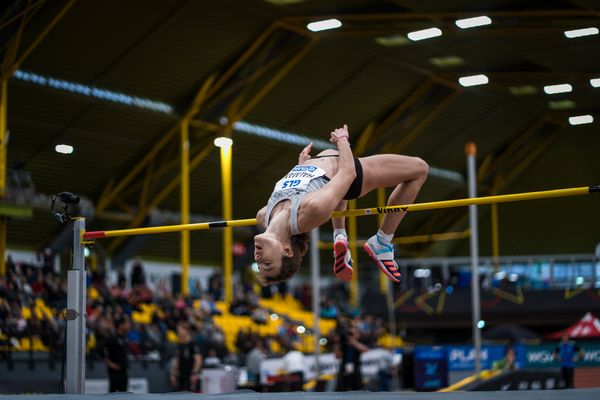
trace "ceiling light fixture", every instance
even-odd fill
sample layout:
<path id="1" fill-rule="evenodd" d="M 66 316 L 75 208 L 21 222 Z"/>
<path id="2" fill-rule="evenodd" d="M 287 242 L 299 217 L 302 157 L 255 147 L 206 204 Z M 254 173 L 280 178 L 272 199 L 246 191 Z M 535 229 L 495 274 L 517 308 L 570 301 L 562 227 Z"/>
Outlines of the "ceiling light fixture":
<path id="1" fill-rule="evenodd" d="M 415 31 L 408 33 L 407 36 L 410 40 L 415 41 L 417 41 L 431 38 L 440 36 L 442 35 L 442 31 L 438 28 L 430 28 L 422 30 L 416 31 Z"/>
<path id="2" fill-rule="evenodd" d="M 461 58 L 457 56 L 440 56 L 438 57 L 434 57 L 430 58 L 430 62 L 434 65 L 441 68 L 459 66 L 464 64 L 464 59 Z"/>
<path id="3" fill-rule="evenodd" d="M 557 110 L 561 110 L 572 109 L 576 107 L 576 103 L 575 102 L 571 100 L 565 99 L 566 100 L 551 101 L 547 102 L 550 109 Z"/>
<path id="4" fill-rule="evenodd" d="M 221 148 L 227 148 L 232 146 L 233 142 L 231 138 L 223 137 L 218 137 L 214 139 L 214 145 Z"/>
<path id="5" fill-rule="evenodd" d="M 523 85 L 521 86 L 513 86 L 509 87 L 509 90 L 510 94 L 517 96 L 521 96 L 530 95 L 536 94 L 538 91 L 537 87 L 536 87 L 532 85 Z"/>
<path id="6" fill-rule="evenodd" d="M 389 35 L 377 37 L 375 38 L 375 42 L 383 46 L 388 47 L 392 47 L 405 45 L 411 42 L 406 36 L 398 34 L 393 35 Z"/>
<path id="7" fill-rule="evenodd" d="M 600 78 L 593 78 L 595 79 L 590 79 L 590 83 L 592 87 L 596 88 L 600 87 Z"/>
<path id="8" fill-rule="evenodd" d="M 572 125 L 591 124 L 594 120 L 594 119 L 592 115 L 581 115 L 579 116 L 575 116 L 569 117 L 569 124 Z"/>
<path id="9" fill-rule="evenodd" d="M 550 85 L 544 86 L 544 92 L 547 94 L 555 94 L 572 92 L 573 88 L 570 84 L 557 84 L 555 85 Z"/>
<path id="10" fill-rule="evenodd" d="M 599 32 L 598 28 L 594 27 L 590 27 L 588 28 L 579 29 L 575 30 L 565 31 L 564 34 L 567 38 L 575 38 L 599 34 Z"/>
<path id="11" fill-rule="evenodd" d="M 467 87 L 486 84 L 489 83 L 489 79 L 486 75 L 481 74 L 477 75 L 467 76 L 459 78 L 459 82 L 462 86 Z"/>
<path id="12" fill-rule="evenodd" d="M 174 110 L 172 106 L 163 102 L 135 96 L 121 92 L 114 91 L 104 88 L 85 85 L 86 84 L 51 77 L 20 70 L 16 70 L 12 78 L 31 83 L 36 85 L 49 87 L 55 89 L 115 103 L 159 112 L 167 114 L 173 114 Z"/>
<path id="13" fill-rule="evenodd" d="M 74 150 L 73 146 L 68 145 L 64 144 L 59 144 L 55 146 L 55 150 L 57 153 L 66 154 L 72 154 Z"/>
<path id="14" fill-rule="evenodd" d="M 487 25 L 491 25 L 492 21 L 489 17 L 485 16 L 477 16 L 479 17 L 475 17 L 469 18 L 456 20 L 455 23 L 459 28 L 464 29 L 481 26 Z"/>
<path id="15" fill-rule="evenodd" d="M 340 20 L 336 19 L 329 19 L 325 20 L 317 21 L 307 24 L 307 27 L 310 31 L 315 32 L 338 28 L 342 26 L 342 22 Z"/>

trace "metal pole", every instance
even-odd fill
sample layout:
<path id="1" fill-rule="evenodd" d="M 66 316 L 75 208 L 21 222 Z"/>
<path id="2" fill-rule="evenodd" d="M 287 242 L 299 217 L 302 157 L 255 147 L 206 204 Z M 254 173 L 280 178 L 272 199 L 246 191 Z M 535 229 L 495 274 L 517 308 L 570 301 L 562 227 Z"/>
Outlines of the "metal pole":
<path id="1" fill-rule="evenodd" d="M 500 243 L 499 238 L 499 229 L 498 206 L 497 202 L 496 203 L 491 204 L 491 208 L 492 242 L 492 248 L 493 264 L 494 272 L 498 272 L 499 268 Z"/>
<path id="2" fill-rule="evenodd" d="M 384 274 L 380 273 L 379 276 L 379 280 L 380 292 L 385 295 L 388 311 L 388 321 L 389 331 L 392 338 L 392 343 L 396 336 L 395 311 L 395 307 L 393 299 L 393 287 L 391 282 Z M 385 188 L 379 188 L 377 191 L 378 207 L 384 207 L 386 204 L 386 193 Z M 383 214 L 378 214 L 378 226 L 381 225 L 383 218 Z"/>
<path id="3" fill-rule="evenodd" d="M 0 276 L 6 275 L 6 243 L 7 241 L 6 234 L 7 218 L 0 218 L 0 272 Z"/>
<path id="4" fill-rule="evenodd" d="M 3 79 L 0 83 L 0 198 L 4 197 L 6 189 L 7 141 L 7 80 Z M 0 276 L 4 276 L 6 273 L 6 230 L 7 218 L 0 218 Z"/>
<path id="5" fill-rule="evenodd" d="M 313 325 L 314 347 L 316 378 L 318 379 L 320 375 L 320 345 L 319 341 L 321 336 L 320 329 L 320 288 L 319 284 L 320 280 L 320 269 L 319 246 L 318 247 L 319 239 L 319 227 L 313 229 L 311 233 L 311 273 L 312 291 Z"/>
<path id="6" fill-rule="evenodd" d="M 3 80 L 0 83 L 0 197 L 4 197 L 6 186 L 6 168 L 7 162 L 6 158 L 7 152 L 7 80 Z"/>
<path id="7" fill-rule="evenodd" d="M 181 121 L 180 133 L 181 167 L 180 204 L 181 224 L 189 224 L 190 204 L 189 181 L 189 120 L 185 118 Z M 180 250 L 181 272 L 181 292 L 183 296 L 187 296 L 189 292 L 189 277 L 190 255 L 190 231 L 181 231 L 180 236 Z"/>
<path id="8" fill-rule="evenodd" d="M 390 334 L 395 340 L 397 332 L 395 320 L 395 306 L 393 298 L 393 286 L 392 282 L 388 278 L 388 288 L 386 292 L 386 297 L 388 312 L 388 317 Z"/>
<path id="9" fill-rule="evenodd" d="M 470 241 L 472 276 L 471 283 L 472 305 L 472 326 L 475 354 L 475 373 L 478 378 L 481 371 L 481 332 L 477 324 L 481 320 L 480 299 L 479 274 L 478 233 L 477 204 L 469 205 L 469 219 L 471 232 Z M 473 198 L 477 196 L 476 165 L 476 145 L 471 142 L 467 144 L 465 149 L 467 157 L 469 197 Z"/>
<path id="10" fill-rule="evenodd" d="M 353 307 L 357 307 L 359 302 L 359 278 L 358 263 L 357 240 L 357 221 L 355 216 L 350 216 L 348 219 L 348 235 L 350 251 L 353 256 L 353 278 L 350 284 L 350 302 Z M 356 200 L 350 200 L 348 203 L 348 207 L 351 209 L 356 206 Z"/>
<path id="11" fill-rule="evenodd" d="M 229 221 L 232 217 L 232 183 L 231 177 L 232 159 L 232 146 L 223 146 L 220 151 L 221 157 L 222 185 L 223 207 L 223 218 Z M 223 252 L 225 301 L 228 305 L 232 300 L 233 286 L 233 254 L 232 250 L 233 240 L 233 232 L 231 227 L 226 227 L 223 232 Z"/>
<path id="12" fill-rule="evenodd" d="M 381 273 L 379 275 L 379 284 L 380 292 L 387 295 L 389 291 L 389 284 L 390 280 L 386 276 L 385 274 Z M 385 188 L 378 188 L 377 193 L 377 207 L 384 207 L 386 204 Z M 383 218 L 383 214 L 378 214 L 378 226 L 382 226 L 381 225 Z"/>
<path id="13" fill-rule="evenodd" d="M 85 218 L 77 218 L 74 220 L 73 263 L 72 267 L 68 272 L 68 277 L 67 309 L 66 318 L 67 322 L 66 359 L 66 394 L 83 394 L 85 390 L 85 317 L 86 294 L 85 265 L 83 235 L 85 228 Z"/>

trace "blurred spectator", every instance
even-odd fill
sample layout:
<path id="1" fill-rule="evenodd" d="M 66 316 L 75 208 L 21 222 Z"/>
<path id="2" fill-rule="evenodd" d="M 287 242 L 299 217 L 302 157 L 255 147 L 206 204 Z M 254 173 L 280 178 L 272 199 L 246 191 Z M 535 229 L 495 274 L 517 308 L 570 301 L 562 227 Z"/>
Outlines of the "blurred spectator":
<path id="1" fill-rule="evenodd" d="M 215 302 L 210 293 L 203 293 L 201 296 L 201 309 L 208 315 L 222 315 L 221 311 L 216 308 L 216 306 Z"/>
<path id="2" fill-rule="evenodd" d="M 248 380 L 256 386 L 258 386 L 260 382 L 260 369 L 262 361 L 266 358 L 266 353 L 264 343 L 262 339 L 257 339 L 255 345 L 248 355 L 245 363 L 248 373 Z"/>
<path id="3" fill-rule="evenodd" d="M 241 288 L 237 288 L 234 295 L 232 302 L 231 302 L 229 311 L 234 315 L 240 316 L 244 315 L 245 316 L 249 316 L 251 307 L 246 296 Z"/>
<path id="4" fill-rule="evenodd" d="M 514 370 L 519 368 L 518 364 L 516 360 L 516 356 L 514 348 L 508 347 L 505 354 L 504 358 L 500 360 L 494 362 L 492 366 L 494 370 Z"/>
<path id="5" fill-rule="evenodd" d="M 281 281 L 276 285 L 278 290 L 278 293 L 282 296 L 280 297 L 284 297 L 287 295 L 288 291 L 288 282 L 286 281 Z"/>
<path id="6" fill-rule="evenodd" d="M 182 321 L 177 324 L 177 331 L 179 342 L 171 368 L 170 378 L 170 382 L 172 386 L 177 388 L 178 391 L 197 391 L 198 387 L 200 370 L 202 366 L 202 356 L 198 344 L 192 340 L 192 335 L 191 328 L 188 322 Z"/>
<path id="7" fill-rule="evenodd" d="M 279 325 L 277 339 L 281 346 L 286 349 L 293 348 L 294 344 L 299 341 L 296 329 L 295 329 L 293 324 L 289 320 L 286 319 Z"/>
<path id="8" fill-rule="evenodd" d="M 297 287 L 294 292 L 294 297 L 302 304 L 305 309 L 312 309 L 312 290 L 311 286 L 307 283 L 303 283 L 303 284 Z"/>
<path id="9" fill-rule="evenodd" d="M 126 336 L 130 328 L 129 320 L 125 318 L 121 318 L 115 322 L 115 332 L 106 341 L 104 352 L 104 359 L 107 366 L 107 370 L 109 378 L 109 392 L 123 392 L 127 391 L 128 379 L 128 361 L 127 357 L 128 351 L 127 338 Z"/>
<path id="10" fill-rule="evenodd" d="M 135 356 L 141 355 L 141 351 L 142 333 L 139 324 L 133 323 L 128 333 L 127 334 L 127 338 L 129 353 Z"/>
<path id="11" fill-rule="evenodd" d="M 209 281 L 208 290 L 214 300 L 219 301 L 222 297 L 222 289 L 223 285 L 222 280 L 223 280 L 221 272 L 215 272 L 209 277 Z"/>
<path id="12" fill-rule="evenodd" d="M 193 299 L 198 299 L 201 297 L 202 293 L 202 287 L 201 283 L 199 279 L 195 279 L 192 286 L 190 290 L 190 297 Z"/>
<path id="13" fill-rule="evenodd" d="M 283 358 L 283 369 L 287 375 L 296 375 L 303 383 L 307 374 L 307 367 L 305 358 L 304 354 L 295 348 L 295 346 L 291 346 L 287 348 L 287 352 Z"/>
<path id="14" fill-rule="evenodd" d="M 338 310 L 336 306 L 333 304 L 331 300 L 328 299 L 327 298 L 321 306 L 321 317 L 324 318 L 333 319 L 337 318 L 338 314 Z"/>
<path id="15" fill-rule="evenodd" d="M 584 353 L 580 346 L 574 341 L 570 340 L 569 333 L 565 332 L 562 336 L 561 341 L 554 351 L 553 356 L 561 365 L 561 371 L 565 384 L 566 388 L 574 388 L 574 371 L 578 360 L 584 356 Z"/>
<path id="16" fill-rule="evenodd" d="M 266 324 L 268 320 L 270 315 L 269 314 L 266 310 L 260 307 L 255 307 L 252 311 L 251 318 L 253 322 L 260 324 Z"/>
<path id="17" fill-rule="evenodd" d="M 378 370 L 379 386 L 379 390 L 386 392 L 390 390 L 390 379 L 393 373 L 393 356 L 391 351 L 386 350 L 382 357 L 378 358 Z"/>
<path id="18" fill-rule="evenodd" d="M 369 348 L 359 341 L 359 331 L 356 325 L 353 321 L 345 321 L 338 328 L 340 338 L 340 342 L 338 352 L 338 356 L 340 359 L 338 378 L 337 391 L 357 390 L 361 390 L 363 386 L 360 365 L 360 354 Z"/>
<path id="19" fill-rule="evenodd" d="M 206 358 L 203 361 L 203 367 L 206 368 L 215 368 L 219 366 L 222 362 L 220 358 L 218 357 L 216 349 L 212 348 L 209 348 L 207 354 Z"/>

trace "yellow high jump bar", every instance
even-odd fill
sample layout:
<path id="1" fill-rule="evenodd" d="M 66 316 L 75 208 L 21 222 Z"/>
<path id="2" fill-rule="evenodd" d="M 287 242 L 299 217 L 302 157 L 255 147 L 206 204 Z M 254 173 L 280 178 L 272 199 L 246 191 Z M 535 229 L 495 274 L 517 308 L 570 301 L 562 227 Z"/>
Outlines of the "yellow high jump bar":
<path id="1" fill-rule="evenodd" d="M 331 217 L 362 216 L 401 212 L 420 211 L 476 205 L 532 200 L 540 199 L 583 195 L 600 192 L 600 185 L 580 187 L 511 194 L 441 201 L 361 209 L 334 212 Z M 210 229 L 216 228 L 250 226 L 257 224 L 257 219 L 247 219 L 186 224 L 116 230 L 84 232 L 83 239 L 96 239 L 123 236 L 128 236 Z"/>

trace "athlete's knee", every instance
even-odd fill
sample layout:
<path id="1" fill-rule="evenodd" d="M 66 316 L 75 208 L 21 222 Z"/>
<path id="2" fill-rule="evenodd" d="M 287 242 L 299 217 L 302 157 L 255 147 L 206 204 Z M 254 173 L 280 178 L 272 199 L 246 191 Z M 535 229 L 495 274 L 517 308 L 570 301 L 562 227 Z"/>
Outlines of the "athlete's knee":
<path id="1" fill-rule="evenodd" d="M 424 180 L 427 178 L 429 170 L 429 166 L 427 162 L 422 159 L 418 157 L 414 157 L 413 160 L 417 169 L 418 177 L 420 179 Z"/>

